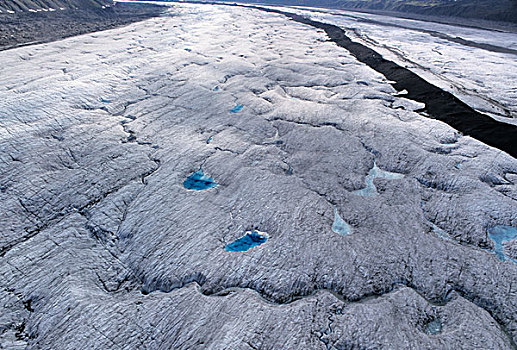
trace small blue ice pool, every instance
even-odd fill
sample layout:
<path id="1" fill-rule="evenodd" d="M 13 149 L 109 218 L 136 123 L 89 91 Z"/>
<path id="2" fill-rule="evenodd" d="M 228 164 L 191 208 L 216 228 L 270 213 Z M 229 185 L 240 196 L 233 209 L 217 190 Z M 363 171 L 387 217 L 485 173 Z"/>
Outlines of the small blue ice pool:
<path id="1" fill-rule="evenodd" d="M 201 191 L 210 189 L 215 187 L 218 185 L 214 179 L 204 174 L 203 170 L 199 169 L 189 176 L 187 178 L 183 183 L 183 185 L 186 189 L 191 190 Z"/>
<path id="2" fill-rule="evenodd" d="M 230 110 L 230 113 L 237 113 L 241 111 L 244 107 L 243 105 L 239 104 L 238 104 Z"/>
<path id="3" fill-rule="evenodd" d="M 334 208 L 334 217 L 335 215 L 334 221 L 332 227 L 332 231 L 339 234 L 343 235 L 347 235 L 351 234 L 352 230 L 350 226 L 342 219 L 337 210 L 337 208 Z"/>
<path id="4" fill-rule="evenodd" d="M 268 237 L 267 233 L 254 230 L 252 231 L 247 231 L 245 235 L 230 243 L 225 246 L 225 250 L 231 252 L 242 252 L 247 251 L 255 247 L 263 244 L 267 241 Z"/>
<path id="5" fill-rule="evenodd" d="M 504 225 L 497 225 L 492 227 L 488 228 L 488 235 L 490 239 L 494 242 L 494 251 L 501 261 L 510 260 L 517 264 L 517 260 L 507 256 L 504 252 L 503 245 L 504 242 L 508 242 L 517 239 L 517 227 L 515 227 Z"/>

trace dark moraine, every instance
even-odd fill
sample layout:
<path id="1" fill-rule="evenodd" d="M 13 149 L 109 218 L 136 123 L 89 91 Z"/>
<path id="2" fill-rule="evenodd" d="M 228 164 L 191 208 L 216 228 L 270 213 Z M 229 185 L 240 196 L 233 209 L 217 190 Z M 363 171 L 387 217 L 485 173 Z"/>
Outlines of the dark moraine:
<path id="1" fill-rule="evenodd" d="M 446 123 L 462 133 L 506 152 L 517 159 L 517 126 L 497 121 L 487 115 L 476 111 L 450 93 L 445 91 L 430 83 L 411 71 L 396 64 L 384 58 L 375 51 L 359 43 L 353 42 L 346 34 L 344 30 L 337 26 L 309 19 L 299 15 L 274 9 L 258 7 L 252 7 L 263 11 L 282 14 L 297 22 L 312 26 L 325 31 L 332 42 L 347 50 L 360 61 L 382 74 L 389 80 L 394 81 L 393 85 L 398 91 L 407 90 L 408 94 L 404 97 L 420 102 L 425 103 L 427 112 L 431 117 Z"/>

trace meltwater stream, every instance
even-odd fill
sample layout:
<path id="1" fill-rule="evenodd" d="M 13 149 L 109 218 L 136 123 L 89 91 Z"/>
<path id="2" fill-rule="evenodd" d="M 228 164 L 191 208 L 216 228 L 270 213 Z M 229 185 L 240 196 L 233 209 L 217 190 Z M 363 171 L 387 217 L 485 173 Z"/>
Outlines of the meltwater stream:
<path id="1" fill-rule="evenodd" d="M 402 174 L 390 172 L 380 169 L 374 160 L 374 166 L 369 172 L 365 179 L 365 184 L 366 184 L 365 188 L 351 192 L 359 196 L 369 197 L 377 195 L 377 190 L 374 184 L 374 179 L 378 177 L 388 179 L 401 179 L 405 176 Z"/>

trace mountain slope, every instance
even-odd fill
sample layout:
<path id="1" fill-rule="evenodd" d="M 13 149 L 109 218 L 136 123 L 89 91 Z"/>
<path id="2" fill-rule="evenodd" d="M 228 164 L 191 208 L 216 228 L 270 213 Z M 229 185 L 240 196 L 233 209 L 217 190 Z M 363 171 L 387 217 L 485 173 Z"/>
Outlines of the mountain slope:
<path id="1" fill-rule="evenodd" d="M 55 10 L 60 9 L 75 8 L 100 7 L 112 4 L 112 0 L 0 0 L 0 11 L 5 12 L 13 11 L 16 12 L 23 12 L 31 10 L 44 10 L 53 9 Z"/>
<path id="2" fill-rule="evenodd" d="M 500 21 L 517 23 L 517 0 L 456 0 L 361 0 L 257 0 L 245 0 L 241 2 L 254 3 L 281 4 L 299 6 L 327 7 L 332 8 L 364 10 L 375 10 L 390 11 L 430 16 L 449 17 L 471 18 L 495 21 Z"/>
<path id="3" fill-rule="evenodd" d="M 513 0 L 504 0 L 500 1 L 488 0 L 461 0 L 457 1 L 443 0 L 414 0 L 410 1 L 402 0 L 376 0 L 372 1 L 366 0 L 340 0 L 334 2 L 337 6 L 346 8 L 369 9 L 374 9 L 437 16 L 443 16 L 473 18 L 498 21 L 517 22 L 517 1 Z"/>
<path id="4" fill-rule="evenodd" d="M 108 29 L 149 18 L 160 14 L 165 9 L 161 6 L 142 4 L 131 4 L 117 3 L 112 5 L 112 0 L 0 0 L 0 51 L 23 45 L 53 41 L 76 35 Z"/>

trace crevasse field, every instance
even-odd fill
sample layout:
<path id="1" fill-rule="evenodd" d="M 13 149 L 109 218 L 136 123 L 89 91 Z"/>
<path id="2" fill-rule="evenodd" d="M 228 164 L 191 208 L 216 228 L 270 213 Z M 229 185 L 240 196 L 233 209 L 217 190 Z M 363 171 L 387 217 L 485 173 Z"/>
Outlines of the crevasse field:
<path id="1" fill-rule="evenodd" d="M 517 341 L 517 160 L 506 153 L 459 133 L 445 123 L 426 117 L 422 104 L 405 98 L 382 76 L 327 39 L 324 32 L 276 14 L 249 8 L 196 4 L 173 4 L 165 15 L 116 29 L 0 52 L 0 334 L 1 349 L 512 349 Z M 516 112 L 517 55 L 467 46 L 405 27 L 387 42 L 385 28 L 356 20 L 357 40 L 385 41 L 383 55 L 398 49 L 433 81 L 442 80 L 468 104 L 512 125 Z M 346 18 L 305 9 L 290 9 L 347 27 Z M 436 38 L 420 46 L 425 55 L 415 50 L 414 35 Z M 481 44 L 488 38 L 474 29 L 466 39 Z M 495 44 L 517 51 L 515 34 L 511 42 Z M 463 68 L 445 62 L 463 57 L 466 62 Z"/>

